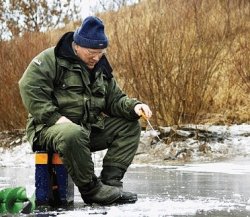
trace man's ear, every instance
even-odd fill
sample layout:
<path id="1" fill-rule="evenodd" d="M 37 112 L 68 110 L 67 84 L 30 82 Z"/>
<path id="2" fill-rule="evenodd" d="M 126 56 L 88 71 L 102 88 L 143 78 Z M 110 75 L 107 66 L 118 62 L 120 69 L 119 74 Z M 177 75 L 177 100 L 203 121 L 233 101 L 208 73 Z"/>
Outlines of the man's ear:
<path id="1" fill-rule="evenodd" d="M 73 43 L 73 48 L 76 54 L 77 54 L 79 48 L 79 44 L 78 46 L 74 41 Z"/>

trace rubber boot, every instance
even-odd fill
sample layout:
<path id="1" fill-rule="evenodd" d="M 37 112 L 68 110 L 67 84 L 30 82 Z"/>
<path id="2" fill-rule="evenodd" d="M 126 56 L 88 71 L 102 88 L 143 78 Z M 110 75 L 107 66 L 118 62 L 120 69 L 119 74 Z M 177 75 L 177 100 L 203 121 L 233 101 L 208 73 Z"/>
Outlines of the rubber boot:
<path id="1" fill-rule="evenodd" d="M 99 180 L 100 181 L 94 181 L 83 187 L 79 187 L 79 190 L 83 199 L 85 203 L 89 204 L 96 203 L 102 205 L 106 205 L 114 203 L 116 200 L 122 197 L 121 190 L 118 188 L 113 186 L 105 185 Z"/>
<path id="2" fill-rule="evenodd" d="M 121 189 L 121 197 L 114 202 L 117 203 L 121 204 L 130 203 L 135 203 L 137 200 L 137 194 L 131 192 L 127 192 L 123 191 L 123 182 L 120 180 L 123 178 L 126 171 L 126 170 L 116 167 L 108 166 L 104 166 L 100 176 L 101 181 L 106 185 L 113 186 L 117 187 Z"/>
<path id="3" fill-rule="evenodd" d="M 100 178 L 103 183 L 107 185 L 119 187 L 122 191 L 123 187 L 123 182 L 121 181 L 124 176 L 124 175 L 126 171 L 123 169 L 116 167 L 108 166 L 104 166 L 100 176 Z"/>
<path id="4" fill-rule="evenodd" d="M 135 203 L 137 200 L 137 195 L 136 193 L 121 191 L 121 195 L 120 198 L 118 198 L 115 202 L 115 203 L 120 204 Z"/>

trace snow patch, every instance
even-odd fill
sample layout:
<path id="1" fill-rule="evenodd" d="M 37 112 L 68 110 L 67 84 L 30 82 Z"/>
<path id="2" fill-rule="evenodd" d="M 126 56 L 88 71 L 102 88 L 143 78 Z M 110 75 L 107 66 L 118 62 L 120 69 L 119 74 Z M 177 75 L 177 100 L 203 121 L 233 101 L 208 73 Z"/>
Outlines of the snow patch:
<path id="1" fill-rule="evenodd" d="M 168 199 L 156 201 L 155 199 L 147 198 L 143 199 L 139 199 L 135 204 L 129 204 L 117 206 L 114 206 L 92 210 L 91 208 L 85 208 L 81 210 L 68 211 L 64 213 L 56 215 L 62 217 L 71 217 L 69 216 L 76 217 L 86 215 L 90 215 L 101 216 L 105 215 L 115 217 L 125 217 L 129 216 L 133 217 L 142 216 L 148 216 L 152 217 L 180 215 L 186 215 L 205 214 L 209 212 L 214 210 L 219 211 L 226 211 L 230 210 L 231 211 L 237 209 L 237 205 L 229 201 L 219 201 L 213 198 L 203 198 L 192 200 L 186 198 L 178 199 Z"/>
<path id="2" fill-rule="evenodd" d="M 133 163 L 138 164 L 171 164 L 177 162 L 187 163 L 200 162 L 210 162 L 215 160 L 219 160 L 223 158 L 231 158 L 239 156 L 246 156 L 250 155 L 250 124 L 241 124 L 243 125 L 221 126 L 191 125 L 187 125 L 187 127 L 192 127 L 196 129 L 202 129 L 214 132 L 224 138 L 222 142 L 216 141 L 212 141 L 204 143 L 201 142 L 192 138 L 187 138 L 183 141 L 175 141 L 169 144 L 166 144 L 162 142 L 155 143 L 154 139 L 155 131 L 148 130 L 141 133 L 140 145 L 137 154 Z M 0 148 L 0 167 L 34 167 L 34 155 L 29 143 L 25 142 L 20 145 L 10 149 L 6 149 Z M 96 166 L 100 167 L 102 164 L 102 160 L 106 152 L 107 151 L 100 151 L 92 154 L 92 158 Z M 236 173 L 249 172 L 244 166 L 241 171 L 237 170 L 233 171 L 234 175 Z M 168 127 L 164 130 L 169 131 Z"/>
<path id="3" fill-rule="evenodd" d="M 181 127 L 185 130 L 176 130 L 175 135 L 178 134 L 181 138 L 173 141 L 166 135 L 164 133 L 168 134 L 172 130 L 167 127 L 161 127 L 159 128 L 162 133 L 163 138 L 167 142 L 157 142 L 156 140 L 149 131 L 142 132 L 139 148 L 134 163 L 147 163 L 170 164 L 178 162 L 188 163 L 189 162 L 209 162 L 232 158 L 239 156 L 246 156 L 250 155 L 250 124 L 241 124 L 243 125 L 221 126 L 197 125 L 188 125 Z"/>
<path id="4" fill-rule="evenodd" d="M 27 167 L 34 166 L 34 154 L 32 151 L 30 144 L 26 142 L 20 145 L 10 149 L 5 149 L 1 148 L 0 151 L 0 167 Z"/>

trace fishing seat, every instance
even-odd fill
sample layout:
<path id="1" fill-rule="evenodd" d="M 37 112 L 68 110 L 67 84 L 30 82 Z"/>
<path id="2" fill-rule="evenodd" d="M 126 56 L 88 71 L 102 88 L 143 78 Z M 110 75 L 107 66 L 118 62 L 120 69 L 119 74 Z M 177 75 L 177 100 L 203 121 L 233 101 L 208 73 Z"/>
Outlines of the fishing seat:
<path id="1" fill-rule="evenodd" d="M 35 199 L 36 205 L 46 205 L 55 206 L 68 205 L 74 202 L 74 184 L 71 178 L 68 174 L 58 154 L 56 153 L 40 152 L 36 152 L 35 155 Z"/>

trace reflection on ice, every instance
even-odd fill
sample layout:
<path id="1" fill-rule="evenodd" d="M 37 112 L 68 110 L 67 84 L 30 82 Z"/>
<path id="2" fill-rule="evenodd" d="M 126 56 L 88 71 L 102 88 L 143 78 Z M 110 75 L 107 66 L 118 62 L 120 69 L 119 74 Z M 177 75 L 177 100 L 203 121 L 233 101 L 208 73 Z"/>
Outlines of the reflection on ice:
<path id="1" fill-rule="evenodd" d="M 177 170 L 185 171 L 202 172 L 218 173 L 235 174 L 235 175 L 239 174 L 243 174 L 250 173 L 250 166 L 246 164 L 247 165 L 236 163 L 218 162 L 220 163 L 215 163 L 197 164 L 186 164 L 186 165 L 181 167 L 177 167 Z"/>

